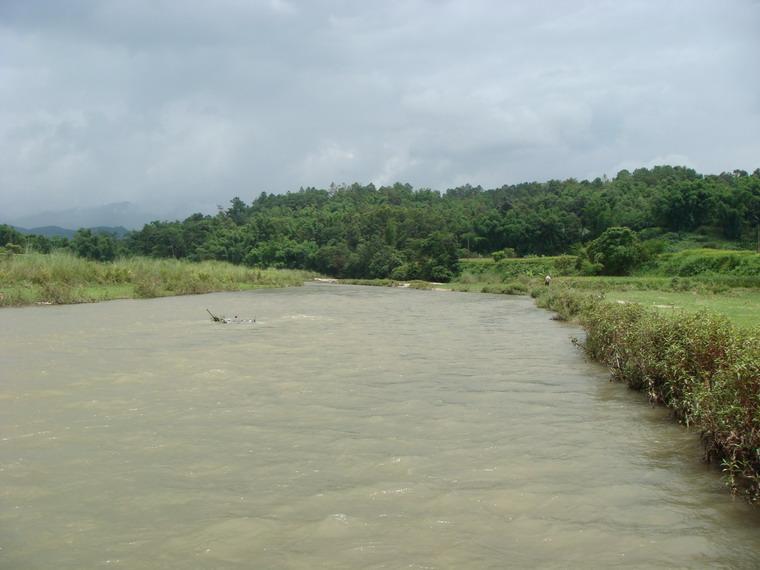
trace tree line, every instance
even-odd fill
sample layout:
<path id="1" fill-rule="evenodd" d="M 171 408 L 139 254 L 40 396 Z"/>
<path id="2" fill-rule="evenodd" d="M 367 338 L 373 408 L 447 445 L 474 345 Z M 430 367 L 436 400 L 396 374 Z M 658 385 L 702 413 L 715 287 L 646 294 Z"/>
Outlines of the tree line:
<path id="1" fill-rule="evenodd" d="M 688 167 L 658 166 L 650 169 L 622 170 L 612 179 L 577 180 L 573 179 L 506 185 L 492 189 L 466 185 L 440 192 L 399 183 L 378 187 L 371 184 L 333 185 L 328 189 L 306 188 L 284 194 L 261 194 L 249 204 L 236 197 L 215 215 L 194 214 L 182 221 L 154 221 L 120 239 L 82 229 L 69 241 L 22 235 L 7 226 L 0 226 L 0 244 L 29 245 L 40 252 L 66 246 L 86 258 L 106 260 L 125 255 L 222 260 L 244 265 L 308 269 L 339 277 L 415 279 L 447 281 L 457 274 L 459 258 L 503 252 L 519 256 L 582 252 L 596 271 L 605 271 L 603 260 L 615 246 L 639 248 L 634 255 L 643 255 L 641 245 L 681 232 L 698 233 L 737 243 L 753 244 L 760 226 L 760 168 L 750 174 L 741 170 L 705 176 Z"/>

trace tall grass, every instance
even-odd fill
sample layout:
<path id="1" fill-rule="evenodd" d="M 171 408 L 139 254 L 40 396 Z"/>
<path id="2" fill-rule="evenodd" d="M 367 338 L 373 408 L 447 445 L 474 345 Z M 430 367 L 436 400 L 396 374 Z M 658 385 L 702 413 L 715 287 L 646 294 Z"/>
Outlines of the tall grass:
<path id="1" fill-rule="evenodd" d="M 700 430 L 707 459 L 720 461 L 731 492 L 743 495 L 754 503 L 760 501 L 760 327 L 739 329 L 723 316 L 706 312 L 665 314 L 634 304 L 609 303 L 597 294 L 580 292 L 557 286 L 548 291 L 537 288 L 533 291 L 539 305 L 558 312 L 560 318 L 577 320 L 586 330 L 586 340 L 579 343 L 588 356 L 608 366 L 614 378 L 648 394 L 651 400 L 668 406 L 679 420 Z"/>
<path id="2" fill-rule="evenodd" d="M 140 298 L 205 293 L 216 291 L 232 291 L 264 287 L 278 287 L 299 285 L 311 275 L 307 272 L 299 271 L 249 268 L 216 261 L 207 261 L 196 263 L 179 260 L 160 260 L 145 258 L 127 258 L 108 263 L 88 261 L 66 252 L 55 252 L 50 254 L 33 254 L 0 256 L 0 306 L 15 306 L 36 303 L 77 303 L 119 298 Z"/>

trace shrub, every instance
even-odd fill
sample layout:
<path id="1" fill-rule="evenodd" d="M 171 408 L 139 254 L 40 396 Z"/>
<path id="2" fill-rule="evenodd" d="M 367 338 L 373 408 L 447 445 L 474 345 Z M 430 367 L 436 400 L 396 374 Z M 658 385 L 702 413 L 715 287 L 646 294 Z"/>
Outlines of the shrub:
<path id="1" fill-rule="evenodd" d="M 492 254 L 494 261 L 500 261 L 504 259 L 512 258 L 516 258 L 517 256 L 516 250 L 513 248 L 504 248 L 503 250 L 497 251 Z"/>
<path id="2" fill-rule="evenodd" d="M 590 243 L 587 249 L 590 261 L 601 264 L 603 274 L 612 275 L 627 275 L 640 264 L 644 257 L 644 252 L 635 232 L 626 227 L 610 227 L 595 240 Z"/>
<path id="3" fill-rule="evenodd" d="M 651 400 L 668 406 L 679 420 L 700 429 L 705 445 L 706 458 L 720 461 L 732 492 L 742 494 L 752 501 L 760 500 L 760 364 L 760 336 L 758 330 L 746 331 L 738 329 L 725 318 L 707 312 L 666 315 L 646 309 L 637 304 L 618 304 L 602 302 L 592 297 L 561 290 L 550 293 L 539 294 L 539 302 L 565 317 L 577 315 L 587 334 L 584 342 L 579 343 L 590 357 L 609 366 L 613 377 L 635 389 L 645 391 Z"/>

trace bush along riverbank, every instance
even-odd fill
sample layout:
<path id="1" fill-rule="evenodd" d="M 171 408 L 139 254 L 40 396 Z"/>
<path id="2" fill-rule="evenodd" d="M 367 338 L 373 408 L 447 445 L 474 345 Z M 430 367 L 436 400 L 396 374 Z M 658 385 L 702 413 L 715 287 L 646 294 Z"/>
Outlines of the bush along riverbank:
<path id="1" fill-rule="evenodd" d="M 298 286 L 313 276 L 310 272 L 292 270 L 254 269 L 216 261 L 193 262 L 170 259 L 129 258 L 108 262 L 90 261 L 66 252 L 56 252 L 49 254 L 0 255 L 0 306 L 20 306 L 34 304 L 61 304 L 90 302 L 126 298 L 148 298 L 175 295 L 197 294 L 221 291 L 236 291 L 272 287 Z"/>
<path id="2" fill-rule="evenodd" d="M 760 327 L 745 329 L 736 327 L 726 317 L 706 312 L 679 312 L 666 314 L 631 303 L 620 304 L 605 301 L 602 295 L 575 291 L 560 287 L 533 289 L 538 306 L 555 311 L 560 319 L 578 321 L 586 331 L 585 342 L 576 341 L 589 357 L 608 366 L 614 379 L 628 384 L 631 388 L 646 392 L 651 401 L 666 405 L 672 410 L 676 419 L 700 431 L 705 448 L 705 460 L 719 462 L 732 493 L 741 495 L 754 503 L 760 502 Z"/>

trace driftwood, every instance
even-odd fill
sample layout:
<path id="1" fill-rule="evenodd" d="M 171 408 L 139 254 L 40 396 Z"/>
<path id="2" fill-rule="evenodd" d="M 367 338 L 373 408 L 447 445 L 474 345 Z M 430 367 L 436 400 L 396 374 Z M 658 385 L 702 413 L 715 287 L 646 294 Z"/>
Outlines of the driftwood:
<path id="1" fill-rule="evenodd" d="M 212 321 L 217 322 L 224 324 L 256 324 L 256 318 L 250 319 L 240 319 L 237 315 L 233 318 L 226 318 L 228 317 L 214 315 L 209 309 L 205 309 L 211 317 Z"/>
<path id="2" fill-rule="evenodd" d="M 205 310 L 210 314 L 212 321 L 217 322 L 224 322 L 224 317 L 220 317 L 215 315 L 208 309 Z"/>

